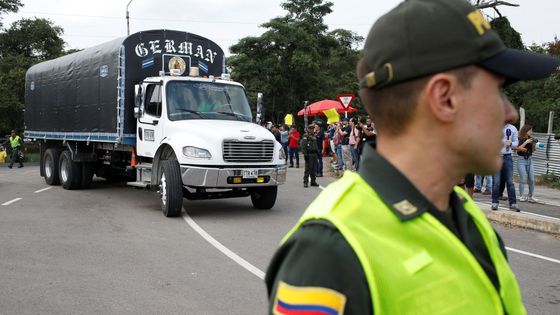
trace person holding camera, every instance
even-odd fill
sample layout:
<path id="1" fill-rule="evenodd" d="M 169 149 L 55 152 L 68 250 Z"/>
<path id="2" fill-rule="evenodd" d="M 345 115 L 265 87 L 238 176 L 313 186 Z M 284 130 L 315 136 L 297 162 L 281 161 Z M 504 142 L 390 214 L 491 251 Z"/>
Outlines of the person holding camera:
<path id="1" fill-rule="evenodd" d="M 517 154 L 519 155 L 518 162 L 518 169 L 520 177 L 519 189 L 520 197 L 519 201 L 524 202 L 528 201 L 534 203 L 538 202 L 534 197 L 534 168 L 532 159 L 532 155 L 535 151 L 537 147 L 538 139 L 532 138 L 533 130 L 533 126 L 525 124 L 519 131 L 519 142 L 520 144 L 517 148 Z M 529 190 L 529 194 L 525 196 L 525 182 L 528 181 Z"/>

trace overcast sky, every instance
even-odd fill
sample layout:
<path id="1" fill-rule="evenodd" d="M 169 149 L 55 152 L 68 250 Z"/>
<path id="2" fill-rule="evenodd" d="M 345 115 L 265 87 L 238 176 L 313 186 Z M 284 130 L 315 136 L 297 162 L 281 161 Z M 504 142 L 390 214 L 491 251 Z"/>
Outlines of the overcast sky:
<path id="1" fill-rule="evenodd" d="M 217 42 L 228 55 L 228 48 L 242 38 L 248 36 L 258 36 L 266 30 L 258 26 L 274 17 L 285 15 L 285 11 L 280 6 L 281 0 L 207 0 L 203 1 L 173 0 L 133 0 L 129 7 L 131 33 L 152 29 L 168 29 L 186 31 L 204 36 Z M 16 14 L 3 14 L 3 23 L 6 28 L 13 22 L 23 17 L 39 17 L 49 19 L 64 29 L 63 39 L 67 42 L 67 48 L 86 48 L 126 35 L 126 7 L 129 0 L 97 0 L 93 1 L 75 0 L 23 0 L 24 7 Z M 526 45 L 551 41 L 560 31 L 560 0 L 508 0 L 521 6 L 517 8 L 499 7 L 502 14 L 508 17 L 513 27 L 522 34 L 522 39 Z M 333 12 L 324 19 L 330 29 L 341 28 L 351 30 L 364 37 L 375 20 L 400 2 L 396 0 L 330 0 L 334 3 Z M 493 10 L 485 10 L 485 14 L 494 15 Z"/>

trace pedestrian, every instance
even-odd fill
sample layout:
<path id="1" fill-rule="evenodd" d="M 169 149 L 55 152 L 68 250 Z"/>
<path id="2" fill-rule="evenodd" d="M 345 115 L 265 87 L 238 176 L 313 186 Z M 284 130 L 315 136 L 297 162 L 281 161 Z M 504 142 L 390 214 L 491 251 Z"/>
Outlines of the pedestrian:
<path id="1" fill-rule="evenodd" d="M 279 125 L 276 124 L 272 126 L 271 132 L 274 136 L 277 142 L 280 143 L 281 143 L 281 136 L 280 129 Z"/>
<path id="2" fill-rule="evenodd" d="M 0 163 L 5 163 L 7 156 L 6 150 L 4 146 L 0 146 Z"/>
<path id="3" fill-rule="evenodd" d="M 349 135 L 349 143 L 350 151 L 352 159 L 353 169 L 357 170 L 359 166 L 360 158 L 359 148 L 361 140 L 361 128 L 358 127 L 357 119 L 353 117 L 350 121 L 350 125 L 351 131 Z"/>
<path id="4" fill-rule="evenodd" d="M 337 165 L 335 149 L 334 140 L 334 138 L 336 130 L 336 123 L 330 123 L 328 127 L 328 135 L 331 154 L 331 163 L 334 167 L 335 166 Z"/>
<path id="5" fill-rule="evenodd" d="M 477 193 L 481 193 L 481 191 L 483 195 L 491 195 L 492 187 L 492 176 L 490 175 L 485 175 L 485 176 L 476 174 L 478 175 L 475 175 L 475 183 L 474 192 Z M 482 189 L 483 183 L 485 188 L 483 191 Z"/>
<path id="6" fill-rule="evenodd" d="M 294 158 L 296 161 L 296 165 L 298 169 L 299 167 L 299 148 L 300 134 L 297 129 L 295 125 L 294 124 L 291 128 L 289 135 L 289 141 L 288 145 L 290 160 L 290 168 L 294 168 Z"/>
<path id="7" fill-rule="evenodd" d="M 323 177 L 323 153 L 322 155 L 323 149 L 325 136 L 320 125 L 315 123 L 314 127 L 314 131 L 313 131 L 316 139 L 317 145 L 318 154 L 317 155 L 317 163 L 316 176 L 319 177 Z"/>
<path id="8" fill-rule="evenodd" d="M 301 142 L 301 149 L 304 156 L 305 164 L 305 168 L 303 180 L 303 184 L 307 189 L 310 178 L 311 186 L 319 186 L 316 182 L 316 178 L 318 159 L 319 154 L 317 141 L 315 133 L 315 125 L 312 124 L 307 127 L 307 131 L 303 136 Z"/>
<path id="9" fill-rule="evenodd" d="M 519 130 L 519 141 L 520 145 L 517 147 L 518 161 L 518 170 L 520 178 L 519 183 L 519 190 L 520 196 L 519 201 L 523 202 L 528 201 L 534 203 L 539 202 L 534 197 L 534 168 L 532 156 L 536 149 L 538 140 L 532 137 L 533 131 L 533 126 L 526 124 Z M 525 196 L 525 182 L 527 181 L 529 188 L 529 194 Z"/>
<path id="10" fill-rule="evenodd" d="M 342 127 L 342 123 L 338 121 L 335 125 L 335 131 L 333 139 L 334 149 L 335 154 L 336 158 L 335 170 L 342 170 L 344 167 L 344 163 L 342 153 L 342 140 L 343 136 L 342 136 L 340 131 Z"/>
<path id="11" fill-rule="evenodd" d="M 503 129 L 503 136 L 502 138 L 503 146 L 501 150 L 502 160 L 502 167 L 493 175 L 492 180 L 493 185 L 492 192 L 492 202 L 491 209 L 497 212 L 499 204 L 499 198 L 502 192 L 500 189 L 500 185 L 501 181 L 504 181 L 506 185 L 510 210 L 517 212 L 520 212 L 517 202 L 514 183 L 513 182 L 513 159 L 512 155 L 519 143 L 518 136 L 518 132 L 515 126 L 511 123 L 515 121 L 508 121 Z"/>
<path id="12" fill-rule="evenodd" d="M 14 163 L 18 161 L 19 165 L 18 168 L 20 168 L 24 167 L 23 162 L 21 156 L 22 155 L 21 151 L 21 147 L 23 144 L 21 137 L 17 134 L 15 130 L 12 130 L 10 136 L 8 140 L 11 150 L 11 154 L 10 163 L 8 167 L 12 168 Z"/>
<path id="13" fill-rule="evenodd" d="M 350 150 L 350 134 L 352 130 L 349 124 L 349 118 L 344 118 L 342 122 L 342 127 L 338 130 L 341 137 L 341 147 L 342 159 L 343 165 L 345 170 L 352 170 L 352 154 Z"/>
<path id="14" fill-rule="evenodd" d="M 560 64 L 556 58 L 507 48 L 480 12 L 465 0 L 407 0 L 381 17 L 370 30 L 357 66 L 362 105 L 376 119 L 377 147 L 365 146 L 359 172 L 346 172 L 342 178 L 325 188 L 304 213 L 296 225 L 282 241 L 268 268 L 265 278 L 269 296 L 269 314 L 294 314 L 299 310 L 320 314 L 525 314 L 518 283 L 508 263 L 504 245 L 480 208 L 456 183 L 468 173 L 490 174 L 501 168 L 501 131 L 506 121 L 517 119 L 517 113 L 502 91 L 505 82 L 548 77 Z"/>
<path id="15" fill-rule="evenodd" d="M 280 141 L 283 148 L 285 155 L 285 159 L 287 165 L 288 159 L 288 140 L 289 130 L 288 126 L 284 124 L 280 128 L 280 133 L 281 139 Z"/>

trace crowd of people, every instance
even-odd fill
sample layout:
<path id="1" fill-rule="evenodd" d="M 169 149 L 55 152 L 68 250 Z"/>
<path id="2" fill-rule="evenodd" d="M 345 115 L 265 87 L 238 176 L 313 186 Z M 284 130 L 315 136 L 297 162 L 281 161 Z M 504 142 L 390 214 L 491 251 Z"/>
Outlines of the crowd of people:
<path id="1" fill-rule="evenodd" d="M 308 187 L 308 179 L 311 178 L 311 186 L 315 186 L 315 177 L 322 177 L 324 172 L 323 157 L 330 157 L 331 166 L 336 170 L 346 170 L 357 171 L 360 164 L 360 157 L 365 143 L 375 141 L 376 133 L 372 119 L 368 116 L 362 117 L 343 118 L 339 121 L 328 125 L 318 120 L 307 126 L 302 135 L 295 126 L 279 125 L 271 125 L 271 131 L 284 150 L 286 158 L 286 163 L 291 168 L 300 168 L 299 154 L 303 153 L 305 164 L 304 187 Z"/>

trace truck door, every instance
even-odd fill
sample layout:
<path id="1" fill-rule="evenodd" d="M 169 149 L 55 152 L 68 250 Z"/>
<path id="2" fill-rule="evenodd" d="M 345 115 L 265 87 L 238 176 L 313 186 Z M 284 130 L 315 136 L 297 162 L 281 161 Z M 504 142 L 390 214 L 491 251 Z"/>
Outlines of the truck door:
<path id="1" fill-rule="evenodd" d="M 137 131 L 137 154 L 140 156 L 149 157 L 153 158 L 158 148 L 163 136 L 163 125 L 161 120 L 162 110 L 162 84 L 147 84 L 145 87 L 144 108 L 143 115 L 138 118 Z"/>

